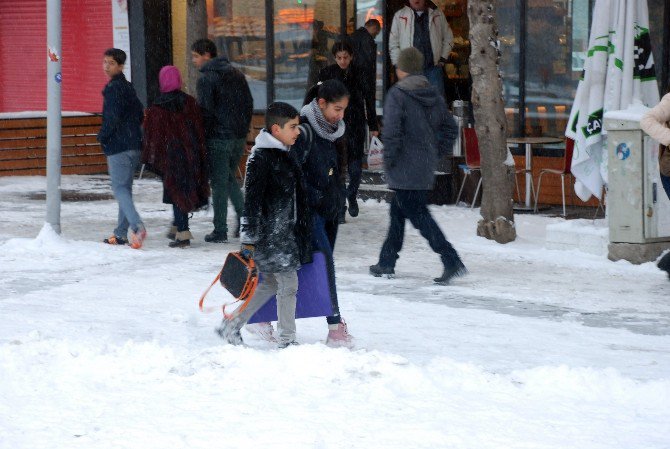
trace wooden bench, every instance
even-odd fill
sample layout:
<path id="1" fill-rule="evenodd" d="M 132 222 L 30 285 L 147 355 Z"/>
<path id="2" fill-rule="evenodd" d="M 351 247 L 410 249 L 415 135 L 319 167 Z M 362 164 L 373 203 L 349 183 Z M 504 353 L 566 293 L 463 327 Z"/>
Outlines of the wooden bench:
<path id="1" fill-rule="evenodd" d="M 25 175 L 46 175 L 47 127 L 46 118 L 17 118 L 15 119 L 0 119 L 0 176 Z M 96 138 L 102 122 L 102 117 L 98 115 L 88 116 L 70 116 L 62 118 L 62 174 L 98 174 L 107 172 L 106 159 Z"/>
<path id="2" fill-rule="evenodd" d="M 0 176 L 27 175 L 46 175 L 46 118 L 19 118 L 15 119 L 0 119 Z M 107 173 L 106 159 L 96 138 L 103 119 L 100 115 L 62 117 L 62 174 L 96 174 Z M 264 126 L 264 114 L 255 114 L 252 118 L 251 128 L 247 138 L 245 152 L 239 164 L 238 177 L 243 178 L 245 173 L 246 161 L 256 136 Z"/>

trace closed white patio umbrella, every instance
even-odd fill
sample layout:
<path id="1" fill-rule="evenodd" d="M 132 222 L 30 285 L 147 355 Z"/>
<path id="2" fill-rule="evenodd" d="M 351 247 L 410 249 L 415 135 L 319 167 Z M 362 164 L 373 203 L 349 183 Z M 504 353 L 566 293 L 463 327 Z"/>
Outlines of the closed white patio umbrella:
<path id="1" fill-rule="evenodd" d="M 589 48 L 582 78 L 579 83 L 565 135 L 575 141 L 571 172 L 576 177 L 575 192 L 585 202 L 593 195 L 600 200 L 603 186 L 607 183 L 606 148 L 602 123 L 604 112 L 626 109 L 636 101 L 650 107 L 659 102 L 659 95 L 649 33 L 648 7 L 646 0 L 596 0 L 589 42 Z"/>

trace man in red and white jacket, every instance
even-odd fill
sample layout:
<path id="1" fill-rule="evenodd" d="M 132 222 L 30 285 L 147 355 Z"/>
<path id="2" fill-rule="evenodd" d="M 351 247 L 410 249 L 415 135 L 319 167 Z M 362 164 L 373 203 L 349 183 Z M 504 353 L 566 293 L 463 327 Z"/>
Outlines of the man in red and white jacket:
<path id="1" fill-rule="evenodd" d="M 424 55 L 424 74 L 441 95 L 445 94 L 443 69 L 449 57 L 453 44 L 453 34 L 443 13 L 433 3 L 426 0 L 409 0 L 409 5 L 402 8 L 394 15 L 389 37 L 389 48 L 392 64 L 396 65 L 400 51 L 406 48 L 413 47 L 417 48 Z"/>

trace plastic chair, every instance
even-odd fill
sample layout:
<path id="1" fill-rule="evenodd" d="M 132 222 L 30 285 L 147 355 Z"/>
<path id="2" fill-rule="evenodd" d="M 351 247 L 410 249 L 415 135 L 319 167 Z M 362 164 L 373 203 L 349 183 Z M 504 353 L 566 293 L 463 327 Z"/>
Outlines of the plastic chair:
<path id="1" fill-rule="evenodd" d="M 468 175 L 477 171 L 481 172 L 480 157 L 477 135 L 474 128 L 462 128 L 462 135 L 465 151 L 465 164 L 460 164 L 459 167 L 463 171 L 464 175 L 462 183 L 455 203 L 458 204 Z M 476 202 L 482 182 L 481 176 L 480 178 L 470 207 L 473 208 Z"/>
<path id="2" fill-rule="evenodd" d="M 565 182 L 565 177 L 569 175 L 572 179 L 571 170 L 571 165 L 574 148 L 574 140 L 568 138 L 566 141 L 566 145 L 564 155 L 564 162 L 562 170 L 552 169 L 542 169 L 539 175 L 538 185 L 536 191 L 534 212 L 538 212 L 538 201 L 540 194 L 541 182 L 543 174 L 553 174 L 561 176 L 562 200 L 563 210 L 563 216 L 566 216 Z"/>

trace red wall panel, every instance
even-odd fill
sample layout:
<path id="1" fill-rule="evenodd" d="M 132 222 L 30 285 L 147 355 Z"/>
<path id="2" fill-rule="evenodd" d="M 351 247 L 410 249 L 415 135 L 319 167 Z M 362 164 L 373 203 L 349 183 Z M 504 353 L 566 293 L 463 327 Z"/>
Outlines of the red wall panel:
<path id="1" fill-rule="evenodd" d="M 42 0 L 23 0 L 19 2 L 0 1 L 0 87 L 0 112 L 11 112 L 31 110 L 46 111 L 46 65 L 47 53 L 46 30 L 46 2 Z M 101 91 L 107 80 L 102 68 L 102 52 L 113 45 L 113 36 L 111 10 L 111 0 L 62 0 L 62 110 L 69 111 L 100 112 L 102 105 Z"/>

